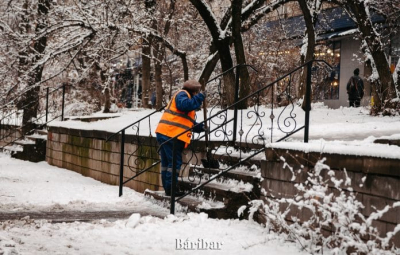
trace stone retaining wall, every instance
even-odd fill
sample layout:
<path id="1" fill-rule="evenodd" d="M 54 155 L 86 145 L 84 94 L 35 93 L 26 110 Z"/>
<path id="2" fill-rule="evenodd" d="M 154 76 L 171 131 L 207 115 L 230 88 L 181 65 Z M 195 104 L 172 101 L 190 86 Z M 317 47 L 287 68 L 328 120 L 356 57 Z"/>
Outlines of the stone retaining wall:
<path id="1" fill-rule="evenodd" d="M 46 160 L 49 164 L 68 169 L 111 185 L 119 185 L 120 161 L 120 145 L 119 138 L 106 142 L 106 138 L 112 133 L 97 131 L 90 131 L 50 127 L 48 135 L 46 154 Z M 133 136 L 127 135 L 124 150 L 124 181 L 131 177 L 137 172 L 136 165 L 141 167 L 148 166 L 159 159 L 154 145 L 156 142 L 154 138 L 142 138 L 140 146 L 132 143 Z M 130 182 L 124 185 L 142 193 L 146 189 L 159 190 L 161 182 L 159 171 L 159 164 Z M 130 155 L 137 150 L 139 157 Z"/>
<path id="2" fill-rule="evenodd" d="M 20 138 L 21 136 L 20 126 L 11 125 L 7 124 L 1 124 L 0 122 L 0 147 L 2 147 L 8 145 L 9 145 L 14 141 Z"/>
<path id="3" fill-rule="evenodd" d="M 347 174 L 351 181 L 351 188 L 356 192 L 356 198 L 366 207 L 361 211 L 363 215 L 368 216 L 375 211 L 373 207 L 379 210 L 383 209 L 387 205 L 391 206 L 396 202 L 400 202 L 400 160 L 369 157 L 363 156 L 310 153 L 305 153 L 300 151 L 279 149 L 266 149 L 266 161 L 262 161 L 261 165 L 263 181 L 262 186 L 267 192 L 267 196 L 274 197 L 294 198 L 298 191 L 294 185 L 300 182 L 304 184 L 308 176 L 308 171 L 314 167 L 316 162 L 320 159 L 326 158 L 324 164 L 328 165 L 335 173 L 337 179 L 345 179 L 345 173 L 342 169 L 346 169 Z M 394 230 L 395 226 L 400 223 L 400 207 L 393 208 L 380 219 L 374 223 L 380 233 L 386 233 Z M 310 212 L 305 209 L 300 211 L 292 207 L 291 213 L 287 217 L 295 216 L 302 220 L 308 220 Z M 292 180 L 292 174 L 288 167 L 283 168 L 285 162 L 296 171 L 300 170 L 295 180 Z M 400 248 L 400 232 L 394 238 L 395 245 Z M 338 193 L 333 184 L 330 180 L 328 183 L 331 192 Z M 329 180 L 328 171 L 324 170 L 321 174 L 325 180 Z M 331 229 L 325 229 L 328 233 Z M 346 189 L 343 184 L 341 188 Z"/>
<path id="4" fill-rule="evenodd" d="M 120 137 L 115 137 L 106 143 L 107 138 L 113 134 L 104 131 L 90 130 L 80 130 L 55 127 L 49 127 L 48 138 L 46 148 L 46 160 L 49 164 L 68 169 L 111 185 L 119 185 L 120 161 Z M 155 162 L 159 161 L 159 156 L 157 152 L 158 146 L 155 137 L 139 137 L 132 135 L 126 135 L 124 149 L 124 182 L 141 170 L 151 166 Z M 162 190 L 160 171 L 160 165 L 158 164 L 151 169 L 124 185 L 133 189 L 139 192 L 143 192 L 147 189 L 156 190 Z M 184 151 L 181 175 L 186 176 L 188 172 L 187 162 L 194 164 L 200 164 L 199 160 L 202 156 L 201 153 L 195 157 L 190 151 Z M 197 143 L 197 147 L 202 145 Z"/>

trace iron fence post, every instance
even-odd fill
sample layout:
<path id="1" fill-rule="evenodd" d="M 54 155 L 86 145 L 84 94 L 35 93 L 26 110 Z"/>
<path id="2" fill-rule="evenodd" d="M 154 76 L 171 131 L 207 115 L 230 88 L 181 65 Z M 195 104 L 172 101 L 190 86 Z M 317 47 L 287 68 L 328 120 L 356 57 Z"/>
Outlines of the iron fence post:
<path id="1" fill-rule="evenodd" d="M 123 193 L 123 176 L 124 170 L 123 172 L 124 164 L 124 153 L 125 135 L 125 130 L 123 130 L 121 131 L 120 148 L 120 154 L 121 152 L 120 161 L 120 170 L 119 187 L 119 196 L 121 197 Z"/>
<path id="2" fill-rule="evenodd" d="M 271 113 L 270 117 L 271 121 L 271 132 L 270 141 L 272 144 L 273 140 L 273 132 L 274 116 L 274 92 L 275 84 L 273 84 L 271 88 Z"/>
<path id="3" fill-rule="evenodd" d="M 176 149 L 177 138 L 175 138 L 171 141 L 173 141 L 173 154 L 172 173 L 172 183 L 171 192 L 170 209 L 170 213 L 173 214 L 175 213 L 175 200 L 176 182 L 176 159 L 177 147 Z"/>
<path id="4" fill-rule="evenodd" d="M 240 73 L 240 67 L 241 67 L 240 65 L 236 67 L 235 87 L 235 96 L 234 101 L 235 103 L 238 102 L 239 96 L 239 91 Z M 234 113 L 233 132 L 233 143 L 237 142 L 236 141 L 237 125 L 238 107 L 237 104 L 235 104 L 234 109 Z"/>
<path id="5" fill-rule="evenodd" d="M 311 102 L 311 73 L 312 63 L 310 60 L 307 65 L 307 75 L 306 86 L 305 105 L 305 122 L 304 141 L 306 143 L 308 143 L 309 137 L 309 122 L 310 118 Z"/>
<path id="6" fill-rule="evenodd" d="M 48 109 L 49 95 L 49 87 L 47 87 L 46 90 L 46 124 L 48 121 Z"/>
<path id="7" fill-rule="evenodd" d="M 62 110 L 61 121 L 64 121 L 64 113 L 65 97 L 65 84 L 63 85 L 62 94 Z"/>

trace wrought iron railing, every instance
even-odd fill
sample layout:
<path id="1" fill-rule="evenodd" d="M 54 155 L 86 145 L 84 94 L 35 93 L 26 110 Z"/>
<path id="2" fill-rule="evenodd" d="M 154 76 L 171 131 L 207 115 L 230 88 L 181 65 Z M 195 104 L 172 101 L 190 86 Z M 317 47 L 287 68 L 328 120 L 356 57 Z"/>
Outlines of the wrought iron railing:
<path id="1" fill-rule="evenodd" d="M 243 164 L 264 151 L 267 144 L 284 140 L 304 129 L 303 140 L 308 143 L 309 138 L 309 125 L 311 105 L 311 91 L 312 81 L 312 70 L 318 67 L 312 65 L 322 63 L 330 67 L 325 61 L 315 60 L 304 64 L 264 86 L 256 89 L 252 94 L 239 99 L 239 79 L 237 75 L 239 68 L 249 68 L 255 72 L 257 72 L 254 68 L 248 65 L 239 65 L 234 67 L 226 72 L 236 71 L 235 96 L 235 103 L 226 106 L 225 96 L 221 85 L 221 81 L 225 72 L 210 80 L 206 83 L 216 82 L 216 91 L 207 91 L 207 100 L 213 104 L 208 110 L 208 118 L 198 123 L 207 122 L 209 130 L 206 134 L 193 135 L 191 145 L 184 151 L 187 164 L 183 164 L 180 173 L 181 177 L 196 183 L 196 187 L 187 192 L 179 198 L 175 198 L 176 176 L 172 177 L 171 206 L 171 214 L 175 209 L 175 202 L 195 192 L 210 182 L 219 178 L 239 165 Z M 136 144 L 140 144 L 139 131 L 141 122 L 148 121 L 149 131 L 148 137 L 152 137 L 150 117 L 156 113 L 161 111 L 166 107 L 162 107 L 132 124 L 120 130 L 107 139 L 108 140 L 120 133 L 121 148 L 119 193 L 121 197 L 123 185 L 139 176 L 160 163 L 159 159 L 149 166 L 142 168 L 134 167 L 134 176 L 124 181 L 124 158 L 125 130 L 134 126 L 137 135 L 132 138 Z M 201 165 L 204 154 L 204 145 L 205 135 L 210 136 L 211 158 L 221 162 L 220 173 L 209 177 L 204 176 Z M 304 116 L 299 117 L 295 110 L 302 108 L 296 102 L 296 91 L 304 71 L 306 71 L 306 93 L 304 99 Z M 252 106 L 247 109 L 239 109 L 239 106 L 245 101 Z M 238 162 L 230 166 L 224 163 L 232 162 L 237 156 L 241 159 Z M 170 139 L 176 141 L 180 135 L 186 133 L 189 129 Z M 176 164 L 174 163 L 172 174 L 176 174 Z M 300 123 L 300 117 L 304 118 L 304 123 Z M 133 167 L 128 164 L 129 168 L 133 171 Z M 214 86 L 207 86 L 208 90 Z M 187 171 L 192 167 L 194 171 Z M 269 110 L 270 114 L 266 115 Z"/>
<path id="2" fill-rule="evenodd" d="M 64 121 L 65 96 L 66 94 L 66 84 L 53 89 L 48 87 L 44 89 L 42 94 L 36 99 L 19 106 L 18 107 L 14 106 L 16 101 L 20 100 L 22 97 L 11 100 L 9 101 L 13 103 L 6 103 L 0 107 L 1 116 L 0 117 L 0 139 L 1 143 L 0 148 L 1 150 L 17 141 L 24 138 L 24 136 L 33 132 L 37 128 L 44 128 L 49 123 L 59 118 Z M 37 105 L 38 116 L 33 120 L 35 128 L 30 128 L 30 124 L 24 124 L 22 120 L 23 110 L 35 105 L 36 103 Z M 61 109 L 59 109 L 59 103 L 61 97 Z"/>
<path id="3" fill-rule="evenodd" d="M 175 208 L 175 203 L 185 197 L 196 192 L 209 183 L 220 178 L 228 172 L 265 151 L 265 147 L 270 143 L 283 141 L 304 129 L 303 140 L 306 144 L 309 139 L 309 125 L 311 105 L 311 98 L 312 76 L 313 64 L 317 64 L 322 63 L 328 67 L 331 68 L 325 61 L 319 60 L 313 60 L 300 66 L 247 96 L 239 99 L 235 99 L 235 103 L 210 115 L 206 120 L 210 129 L 208 135 L 213 135 L 211 140 L 215 141 L 213 147 L 211 158 L 223 162 L 231 162 L 234 155 L 239 154 L 239 161 L 232 165 L 219 167 L 220 172 L 204 180 L 200 161 L 197 156 L 200 152 L 196 146 L 196 142 L 203 139 L 204 135 L 193 139 L 189 150 L 195 159 L 191 158 L 190 161 L 194 170 L 190 172 L 194 176 L 181 177 L 193 182 L 197 182 L 197 186 L 188 191 L 182 196 L 175 198 L 176 163 L 173 164 L 172 175 L 171 205 L 170 210 L 173 215 Z M 302 77 L 303 71 L 306 71 L 306 90 L 304 98 L 304 122 L 301 126 L 294 108 L 301 109 L 301 106 L 295 104 L 295 90 Z M 245 110 L 239 110 L 237 106 L 241 104 L 245 100 L 254 106 Z M 168 142 L 172 140 L 176 143 L 178 137 L 188 131 L 187 130 L 170 139 Z M 281 107 L 276 107 L 276 98 L 280 98 L 282 105 Z M 239 80 L 236 78 L 236 90 L 238 90 Z M 270 131 L 269 139 L 266 135 L 268 128 Z M 238 69 L 244 66 L 236 66 L 236 75 Z M 175 162 L 176 151 L 173 152 Z M 265 114 L 270 109 L 270 115 Z M 244 118 L 246 118 L 246 123 L 242 123 Z M 271 105 L 267 109 L 265 105 Z M 274 130 L 278 134 L 274 136 Z M 269 94 L 270 99 L 266 100 Z"/>
<path id="4" fill-rule="evenodd" d="M 154 138 L 152 139 L 153 136 L 151 131 L 152 129 L 151 117 L 155 114 L 164 110 L 165 106 L 163 106 L 144 117 L 125 127 L 120 130 L 107 138 L 106 142 L 108 142 L 119 134 L 120 134 L 120 169 L 119 178 L 119 196 L 122 196 L 122 191 L 123 185 L 136 178 L 159 164 L 160 160 L 155 159 L 153 163 L 149 167 L 144 161 L 142 157 L 136 157 L 140 154 L 143 147 L 138 145 L 147 144 L 151 151 L 147 154 L 152 154 L 157 153 L 157 145 Z M 130 127 L 133 131 L 133 135 L 134 134 L 128 142 L 128 143 L 136 145 L 135 150 L 129 154 L 128 158 L 127 163 L 128 168 L 133 172 L 133 176 L 124 181 L 125 148 L 125 143 L 128 138 L 126 132 Z M 141 133 L 140 127 L 145 121 L 147 126 L 148 123 L 148 129 L 146 128 L 149 132 L 148 134 Z M 135 160 L 131 160 L 132 157 Z"/>

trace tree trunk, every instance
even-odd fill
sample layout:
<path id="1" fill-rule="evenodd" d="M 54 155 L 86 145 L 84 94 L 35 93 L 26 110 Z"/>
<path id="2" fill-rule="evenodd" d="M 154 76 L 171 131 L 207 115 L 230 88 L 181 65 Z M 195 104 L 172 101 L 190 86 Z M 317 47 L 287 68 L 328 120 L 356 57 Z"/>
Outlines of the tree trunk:
<path id="1" fill-rule="evenodd" d="M 109 113 L 110 111 L 111 105 L 111 101 L 110 90 L 107 86 L 107 89 L 106 87 L 104 91 L 105 97 L 105 106 L 103 112 L 104 113 Z"/>
<path id="2" fill-rule="evenodd" d="M 243 0 L 232 0 L 232 34 L 234 44 L 236 59 L 238 65 L 246 65 L 246 60 L 242 38 L 241 31 L 241 22 L 242 4 Z M 239 92 L 239 100 L 249 95 L 250 87 L 250 80 L 249 73 L 247 67 L 239 67 L 236 71 L 236 75 L 239 75 L 240 79 Z M 243 100 L 238 106 L 239 109 L 247 109 L 247 100 Z"/>
<path id="3" fill-rule="evenodd" d="M 37 117 L 37 113 L 39 105 L 39 96 L 40 86 L 39 84 L 42 78 L 43 69 L 43 65 L 38 65 L 32 72 L 28 73 L 28 79 L 27 84 L 29 88 L 23 97 L 22 101 L 22 105 L 24 109 L 23 117 L 22 122 L 22 133 L 25 134 L 31 133 L 36 126 L 33 122 Z M 35 31 L 38 35 L 46 26 L 46 17 L 49 11 L 50 5 L 50 0 L 39 0 L 38 5 L 38 10 L 37 25 Z M 37 63 L 41 58 L 46 48 L 47 40 L 47 36 L 42 36 L 33 42 L 34 56 L 31 64 Z M 25 58 L 24 64 L 28 64 Z"/>
<path id="4" fill-rule="evenodd" d="M 301 63 L 303 64 L 314 59 L 315 44 L 315 27 L 314 27 L 316 20 L 315 16 L 313 17 L 307 4 L 306 0 L 298 0 L 300 7 L 302 11 L 306 26 L 307 46 L 307 51 L 305 55 L 301 55 Z M 307 71 L 307 67 L 305 67 L 301 76 L 299 90 L 299 98 L 304 98 L 302 105 L 303 110 L 305 110 L 305 104 L 306 100 L 305 99 L 306 91 Z M 310 97 L 312 94 L 310 92 Z M 311 103 L 311 98 L 310 101 Z"/>
<path id="5" fill-rule="evenodd" d="M 143 33 L 142 38 L 142 99 L 141 97 L 142 103 L 142 108 L 150 108 L 151 106 L 149 103 L 151 92 L 151 55 L 152 37 Z M 156 1 L 152 0 L 145 0 L 145 6 L 151 21 L 150 27 L 154 29 L 156 25 L 156 22 L 153 17 L 152 17 L 154 13 L 154 9 L 156 5 Z"/>
<path id="6" fill-rule="evenodd" d="M 155 47 L 155 57 L 154 61 L 155 77 L 155 81 L 156 101 L 156 105 L 152 105 L 157 109 L 159 109 L 162 105 L 162 93 L 163 89 L 162 84 L 162 66 L 163 52 L 164 50 L 161 44 L 162 43 L 157 43 Z M 151 93 L 152 95 L 154 91 L 154 88 Z"/>
<path id="7" fill-rule="evenodd" d="M 371 55 L 373 60 L 372 67 L 375 67 L 378 74 L 379 78 L 376 82 L 372 83 L 373 96 L 374 104 L 371 110 L 372 115 L 382 111 L 387 101 L 392 97 L 394 92 L 390 86 L 394 84 L 393 78 L 390 72 L 390 67 L 383 50 L 382 44 L 380 41 L 380 37 L 375 31 L 371 20 L 366 10 L 367 8 L 364 1 L 347 1 L 346 9 L 353 14 L 363 39 L 366 42 L 364 50 Z"/>
<path id="8" fill-rule="evenodd" d="M 224 38 L 226 39 L 220 40 L 217 44 L 217 46 L 220 58 L 222 70 L 223 73 L 233 67 L 233 62 L 231 56 L 229 45 L 229 38 Z M 233 70 L 230 71 L 223 75 L 223 77 L 225 93 L 226 97 L 226 103 L 228 106 L 234 103 L 235 95 L 235 75 Z"/>

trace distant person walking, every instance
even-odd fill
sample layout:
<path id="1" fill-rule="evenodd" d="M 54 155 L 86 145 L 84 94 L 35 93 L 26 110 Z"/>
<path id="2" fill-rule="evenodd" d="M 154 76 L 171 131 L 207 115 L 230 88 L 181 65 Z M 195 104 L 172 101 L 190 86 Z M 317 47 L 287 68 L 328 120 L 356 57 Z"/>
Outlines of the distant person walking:
<path id="1" fill-rule="evenodd" d="M 360 102 L 363 97 L 364 93 L 364 85 L 362 80 L 359 76 L 359 68 L 356 68 L 353 72 L 354 74 L 349 80 L 347 84 L 347 89 L 349 104 L 350 107 L 358 107 L 360 106 Z"/>

